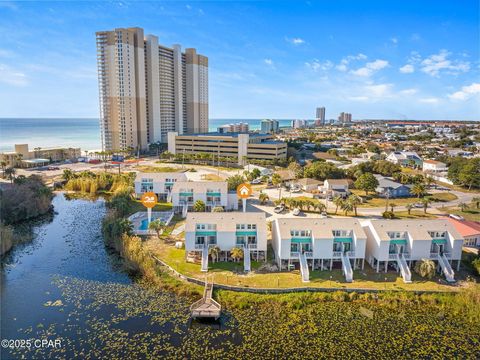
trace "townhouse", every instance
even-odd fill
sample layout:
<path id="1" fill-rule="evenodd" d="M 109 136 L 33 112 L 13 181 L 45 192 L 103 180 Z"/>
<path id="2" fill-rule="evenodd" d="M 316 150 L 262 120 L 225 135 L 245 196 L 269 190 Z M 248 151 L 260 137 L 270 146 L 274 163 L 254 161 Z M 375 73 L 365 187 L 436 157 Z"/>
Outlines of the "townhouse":
<path id="1" fill-rule="evenodd" d="M 386 158 L 386 160 L 391 162 L 395 164 L 398 164 L 402 166 L 406 166 L 421 167 L 423 162 L 422 159 L 416 152 L 412 151 L 394 151 L 389 154 Z"/>
<path id="2" fill-rule="evenodd" d="M 424 160 L 423 163 L 423 169 L 422 167 L 423 172 L 431 173 L 435 173 L 444 172 L 448 171 L 448 166 L 444 163 L 439 161 L 433 160 Z"/>
<path id="3" fill-rule="evenodd" d="M 454 225 L 457 230 L 464 239 L 464 245 L 470 247 L 476 247 L 480 248 L 480 222 L 465 220 L 459 220 L 452 218 L 448 218 L 447 220 Z"/>
<path id="4" fill-rule="evenodd" d="M 426 259 L 433 260 L 437 265 L 437 270 L 441 270 L 449 282 L 454 282 L 454 273 L 451 263 L 456 262 L 458 272 L 461 259 L 463 239 L 452 223 L 445 219 L 423 221 L 413 220 L 372 220 L 364 223 L 364 229 L 367 236 L 366 258 L 370 265 L 378 272 L 382 270 L 386 272 L 390 266 L 400 272 L 405 282 L 411 282 L 411 268 L 415 261 Z"/>
<path id="5" fill-rule="evenodd" d="M 351 218 L 330 218 L 326 219 L 292 218 L 283 218 L 272 221 L 272 245 L 277 264 L 281 270 L 299 268 L 304 282 L 309 282 L 309 269 L 330 270 L 335 266 L 341 266 L 342 270 L 347 282 L 351 282 L 353 278 L 353 270 L 359 268 L 363 270 L 367 236 L 358 220 Z"/>
<path id="6" fill-rule="evenodd" d="M 205 211 L 210 212 L 216 207 L 222 207 L 226 211 L 238 210 L 238 200 L 236 191 L 229 192 L 227 182 L 223 181 L 176 181 L 172 187 L 170 199 L 173 204 L 173 208 L 176 213 L 182 213 L 184 217 L 186 216 L 189 211 L 193 211 L 194 203 L 198 200 L 205 202 Z"/>
<path id="7" fill-rule="evenodd" d="M 136 177 L 134 182 L 135 194 L 137 198 L 140 198 L 143 193 L 148 192 L 154 192 L 157 196 L 159 200 L 166 201 L 168 200 L 174 184 L 178 181 L 188 181 L 185 173 L 174 172 L 156 173 L 145 173 L 139 172 Z"/>
<path id="8" fill-rule="evenodd" d="M 208 271 L 208 263 L 211 258 L 216 256 L 216 260 L 226 261 L 231 259 L 231 252 L 233 248 L 241 248 L 243 251 L 243 261 L 245 271 L 250 271 L 251 262 L 251 258 L 258 260 L 265 260 L 267 255 L 267 232 L 265 212 L 214 212 L 210 213 L 188 213 L 185 228 L 185 248 L 187 253 L 195 253 L 202 256 L 201 267 L 202 271 Z M 214 254 L 213 248 L 218 252 Z"/>

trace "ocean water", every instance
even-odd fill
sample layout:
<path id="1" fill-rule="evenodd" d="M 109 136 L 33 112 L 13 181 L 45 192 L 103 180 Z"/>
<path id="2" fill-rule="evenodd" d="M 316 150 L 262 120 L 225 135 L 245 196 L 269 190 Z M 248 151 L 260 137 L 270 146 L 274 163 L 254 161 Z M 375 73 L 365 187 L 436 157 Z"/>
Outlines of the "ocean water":
<path id="1" fill-rule="evenodd" d="M 97 150 L 101 149 L 99 120 L 94 118 L 0 118 L 0 152 L 13 151 L 15 144 L 21 144 L 25 143 L 29 144 L 30 149 L 37 147 L 50 147 L 54 146 L 79 147 L 83 150 Z M 232 123 L 245 122 L 249 124 L 250 130 L 259 130 L 261 119 L 210 119 L 209 124 L 209 131 L 216 131 L 219 126 Z M 279 121 L 279 127 L 291 127 L 291 120 L 283 119 Z"/>

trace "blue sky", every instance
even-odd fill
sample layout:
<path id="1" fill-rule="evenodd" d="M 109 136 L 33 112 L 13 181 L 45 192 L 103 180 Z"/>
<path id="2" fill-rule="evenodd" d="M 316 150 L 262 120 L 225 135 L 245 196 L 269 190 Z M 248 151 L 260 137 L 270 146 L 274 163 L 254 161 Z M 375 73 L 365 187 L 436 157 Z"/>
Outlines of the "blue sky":
<path id="1" fill-rule="evenodd" d="M 158 35 L 163 45 L 178 43 L 185 47 L 196 47 L 199 52 L 209 57 L 210 97 L 210 118 L 313 118 L 316 106 L 326 106 L 327 118 L 335 118 L 341 110 L 353 113 L 353 118 L 480 119 L 479 1 L 331 1 L 196 2 L 130 2 L 124 1 L 102 2 L 0 2 L 0 117 L 98 117 L 98 94 L 96 72 L 95 31 L 120 27 L 141 26 L 148 33 Z"/>

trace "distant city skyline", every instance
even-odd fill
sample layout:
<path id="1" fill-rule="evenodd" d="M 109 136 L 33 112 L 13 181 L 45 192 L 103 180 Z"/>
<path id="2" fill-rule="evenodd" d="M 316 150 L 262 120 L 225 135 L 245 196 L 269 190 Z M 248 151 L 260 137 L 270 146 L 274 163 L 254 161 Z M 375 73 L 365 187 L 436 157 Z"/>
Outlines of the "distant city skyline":
<path id="1" fill-rule="evenodd" d="M 460 3 L 431 1 L 413 2 L 396 1 L 280 2 L 146 2 L 139 6 L 129 2 L 0 2 L 0 117 L 82 117 L 97 118 L 99 111 L 96 66 L 95 32 L 101 29 L 137 26 L 159 36 L 159 42 L 166 45 L 181 44 L 186 48 L 193 47 L 209 57 L 209 113 L 211 119 L 314 119 L 315 107 L 326 106 L 326 119 L 334 119 L 342 112 L 353 113 L 353 119 L 480 120 L 479 2 L 466 0 Z M 347 27 L 343 19 L 352 19 Z"/>

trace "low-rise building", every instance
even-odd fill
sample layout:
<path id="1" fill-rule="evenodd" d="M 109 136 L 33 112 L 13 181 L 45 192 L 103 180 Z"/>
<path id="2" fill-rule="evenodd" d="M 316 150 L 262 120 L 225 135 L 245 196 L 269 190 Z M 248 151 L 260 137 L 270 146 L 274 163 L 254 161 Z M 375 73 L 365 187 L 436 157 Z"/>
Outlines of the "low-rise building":
<path id="1" fill-rule="evenodd" d="M 424 160 L 423 162 L 423 166 L 422 170 L 425 172 L 434 173 L 444 172 L 448 171 L 448 168 L 446 164 L 442 162 L 434 160 Z"/>
<path id="2" fill-rule="evenodd" d="M 405 185 L 392 179 L 378 174 L 374 174 L 379 184 L 376 189 L 376 191 L 379 196 L 392 198 L 407 197 L 411 196 L 411 185 Z"/>
<path id="3" fill-rule="evenodd" d="M 179 135 L 177 132 L 168 132 L 168 151 L 173 154 L 179 154 L 183 153 L 187 154 L 206 153 L 221 157 L 233 157 L 238 159 L 238 164 L 244 165 L 248 159 L 257 160 L 268 160 L 273 161 L 279 159 L 286 159 L 287 155 L 287 143 L 275 140 L 272 134 L 243 133 L 222 133 L 188 134 Z"/>
<path id="4" fill-rule="evenodd" d="M 213 256 L 217 256 L 216 260 L 227 261 L 231 260 L 231 252 L 233 248 L 239 248 L 243 249 L 243 259 L 245 271 L 250 271 L 250 259 L 265 260 L 267 255 L 267 230 L 265 216 L 265 212 L 215 212 L 211 213 L 188 213 L 185 228 L 185 248 L 187 252 L 197 252 L 202 258 L 202 271 L 207 271 L 209 259 Z M 212 248 L 218 248 L 219 254 L 212 254 Z"/>
<path id="5" fill-rule="evenodd" d="M 386 158 L 386 160 L 398 165 L 404 166 L 421 167 L 423 162 L 422 159 L 416 152 L 412 151 L 394 151 L 389 154 Z"/>
<path id="6" fill-rule="evenodd" d="M 315 179 L 307 178 L 303 178 L 296 181 L 296 183 L 300 186 L 302 190 L 308 192 L 317 191 L 322 183 L 322 182 L 319 181 Z"/>
<path id="7" fill-rule="evenodd" d="M 134 183 L 135 193 L 137 198 L 141 197 L 143 193 L 148 192 L 154 192 L 157 196 L 159 200 L 167 201 L 169 197 L 173 187 L 174 183 L 178 181 L 188 181 L 185 173 L 178 172 L 152 173 L 145 173 L 141 172 L 136 175 Z"/>
<path id="8" fill-rule="evenodd" d="M 290 269 L 300 267 L 303 282 L 309 281 L 309 269 L 332 270 L 335 264 L 341 267 L 348 282 L 353 280 L 353 269 L 363 268 L 366 244 L 366 235 L 358 220 L 351 218 L 326 219 L 288 218 L 281 218 L 273 220 L 272 227 L 272 244 L 276 261 L 280 269 Z"/>
<path id="9" fill-rule="evenodd" d="M 173 185 L 171 192 L 170 199 L 173 205 L 173 208 L 176 213 L 182 213 L 185 218 L 188 212 L 193 211 L 194 203 L 198 200 L 204 202 L 207 212 L 211 211 L 216 207 L 222 207 L 226 211 L 238 210 L 238 200 L 236 191 L 229 192 L 227 182 L 223 181 L 176 181 Z"/>
<path id="10" fill-rule="evenodd" d="M 34 151 L 29 150 L 29 144 L 14 144 L 14 151 L 8 152 L 0 153 L 0 161 L 6 161 L 9 166 L 20 167 L 34 167 L 47 164 L 52 162 L 65 161 L 65 160 L 76 161 L 81 155 L 81 148 L 63 147 L 45 147 L 47 148 L 37 147 L 32 150 Z"/>
<path id="11" fill-rule="evenodd" d="M 349 191 L 349 181 L 346 179 L 326 179 L 325 181 L 324 179 L 323 187 L 320 187 L 320 191 L 326 195 L 330 195 L 331 197 L 340 196 L 344 198 L 348 196 L 350 192 Z"/>
<path id="12" fill-rule="evenodd" d="M 448 218 L 448 221 L 453 224 L 456 229 L 459 233 L 464 239 L 464 245 L 471 247 L 480 247 L 480 222 L 464 220 L 459 220 L 451 218 Z"/>
<path id="13" fill-rule="evenodd" d="M 411 282 L 411 269 L 415 261 L 429 259 L 436 262 L 446 277 L 448 281 L 455 281 L 451 263 L 456 262 L 458 271 L 461 259 L 463 239 L 452 223 L 445 219 L 436 220 L 373 220 L 365 222 L 364 227 L 367 238 L 366 258 L 370 265 L 378 272 L 382 270 L 386 272 L 390 265 L 396 270 L 401 272 L 405 282 Z"/>

